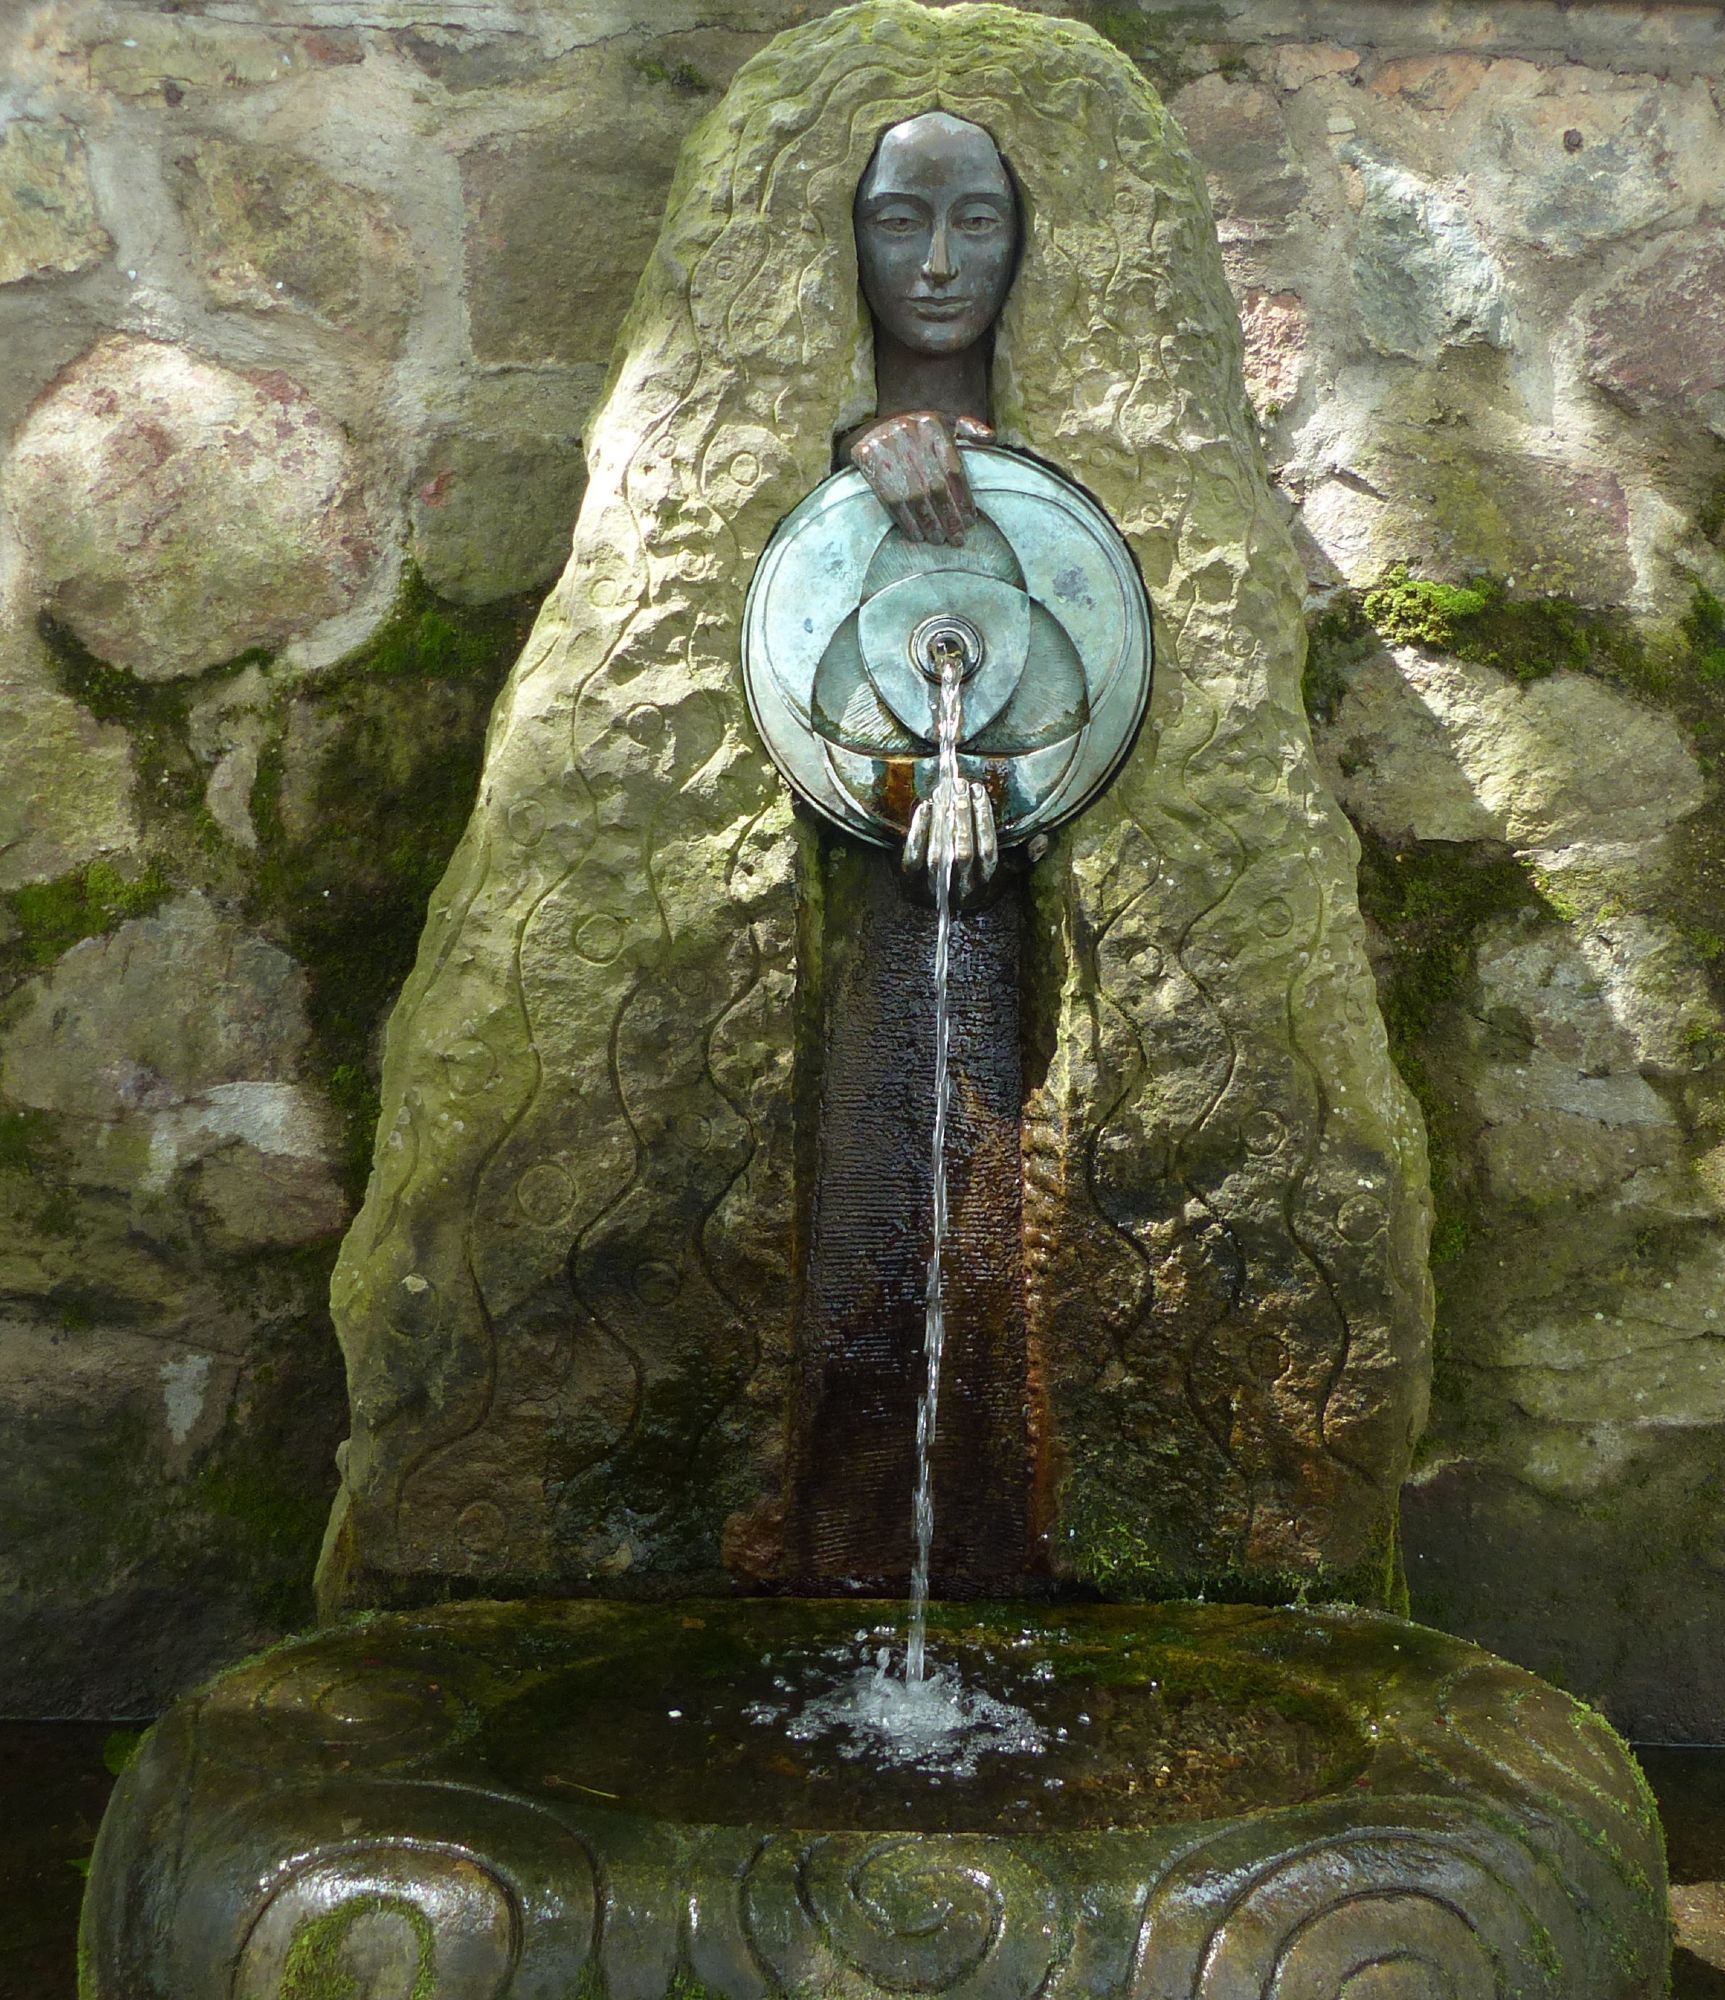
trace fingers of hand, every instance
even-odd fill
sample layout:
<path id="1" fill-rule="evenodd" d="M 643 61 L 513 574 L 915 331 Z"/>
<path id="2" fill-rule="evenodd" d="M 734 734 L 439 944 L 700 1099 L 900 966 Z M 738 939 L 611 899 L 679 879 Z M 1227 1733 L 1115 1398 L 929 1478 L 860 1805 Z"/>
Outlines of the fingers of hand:
<path id="1" fill-rule="evenodd" d="M 931 816 L 929 802 L 925 800 L 917 805 L 913 813 L 906 839 L 902 857 L 902 866 L 906 872 L 915 873 L 924 867 L 928 859 Z"/>
<path id="2" fill-rule="evenodd" d="M 983 882 L 991 878 L 998 861 L 998 835 L 991 802 L 986 789 L 981 783 L 972 782 L 969 788 L 971 816 L 974 823 L 974 845 L 979 876 Z"/>
<path id="3" fill-rule="evenodd" d="M 956 435 L 965 442 L 982 443 L 992 442 L 996 434 L 993 425 L 967 415 L 958 417 L 955 426 Z"/>

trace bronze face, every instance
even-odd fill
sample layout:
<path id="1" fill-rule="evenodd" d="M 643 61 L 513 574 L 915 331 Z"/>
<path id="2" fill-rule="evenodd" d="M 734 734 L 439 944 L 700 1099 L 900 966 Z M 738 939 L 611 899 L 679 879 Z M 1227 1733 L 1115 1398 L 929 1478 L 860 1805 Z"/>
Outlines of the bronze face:
<path id="1" fill-rule="evenodd" d="M 863 292 L 880 328 L 915 355 L 954 356 L 979 343 L 997 318 L 1011 281 L 1018 238 L 1017 200 L 1007 170 L 990 135 L 979 126 L 938 111 L 906 121 L 886 131 L 859 186 L 855 206 L 855 228 Z"/>

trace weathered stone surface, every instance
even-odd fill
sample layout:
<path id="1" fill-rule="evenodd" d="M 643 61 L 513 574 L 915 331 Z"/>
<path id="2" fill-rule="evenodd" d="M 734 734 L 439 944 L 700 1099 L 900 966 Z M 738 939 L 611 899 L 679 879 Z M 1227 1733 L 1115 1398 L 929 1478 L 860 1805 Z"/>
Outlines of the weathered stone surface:
<path id="1" fill-rule="evenodd" d="M 335 179 L 312 161 L 281 146 L 256 145 L 207 133 L 186 147 L 172 162 L 172 183 L 193 240 L 203 282 L 214 304 L 265 312 L 291 308 L 308 311 L 325 324 L 387 349 L 398 339 L 417 290 L 411 242 L 376 194 Z"/>
<path id="2" fill-rule="evenodd" d="M 1631 1756 L 1597 1715 L 1513 1667 L 1437 1633 L 1367 1613 L 1212 1606 L 1067 1607 L 1051 1633 L 1037 1607 L 1011 1603 L 973 1623 L 954 1607 L 935 1614 L 934 1653 L 999 1686 L 1009 1645 L 1032 1711 L 1073 1718 L 1039 1758 L 984 1750 L 965 1779 L 848 1758 L 837 1731 L 788 1745 L 751 1704 L 780 1712 L 856 1628 L 855 1608 L 777 1602 L 748 1605 L 465 1604 L 300 1641 L 240 1667 L 165 1717 L 120 1781 L 93 1862 L 85 1918 L 87 2000 L 214 2000 L 287 1991 L 298 1968 L 373 1969 L 404 1993 L 433 1966 L 474 1972 L 473 1991 L 672 1993 L 696 1988 L 750 2000 L 817 1994 L 876 2000 L 900 1993 L 1119 2000 L 1132 1993 L 1257 2000 L 1266 1993 L 1488 1994 L 1502 1965 L 1538 2000 L 1652 2000 L 1667 1982 L 1665 1863 L 1657 1812 Z"/>
<path id="3" fill-rule="evenodd" d="M 1306 524 L 1350 581 L 1369 586 L 1397 559 L 1422 574 L 1459 580 L 1484 573 L 1510 579 L 1527 592 L 1557 594 L 1591 604 L 1622 604 L 1635 592 L 1636 572 L 1629 544 L 1629 502 L 1622 480 L 1610 467 L 1579 464 L 1535 450 L 1501 450 L 1473 439 L 1471 421 L 1454 429 L 1415 426 L 1393 419 L 1357 423 L 1347 453 L 1305 501 Z"/>
<path id="4" fill-rule="evenodd" d="M 700 100 L 656 102 L 637 77 L 632 87 L 613 75 L 591 101 L 589 117 L 486 142 L 463 156 L 462 168 L 467 217 L 464 243 L 471 338 L 476 357 L 484 363 L 566 363 L 605 367 L 635 280 L 648 258 L 680 135 L 694 120 Z"/>
<path id="5" fill-rule="evenodd" d="M 165 14 L 129 7 L 121 11 L 90 9 L 79 24 L 92 82 L 122 97 L 163 99 L 170 86 L 182 93 L 216 93 L 285 83 L 318 61 L 316 44 L 323 39 L 257 23 L 211 20 L 200 14 Z"/>
<path id="6" fill-rule="evenodd" d="M 1254 235 L 1281 227 L 1305 195 L 1305 178 L 1294 160 L 1283 115 L 1274 95 L 1254 83 L 1232 80 L 1218 74 L 1202 77 L 1177 93 L 1169 105 L 1208 176 L 1225 235 Z"/>
<path id="7" fill-rule="evenodd" d="M 176 1215 L 197 1218 L 215 1255 L 314 1241 L 341 1227 L 347 1212 L 334 1160 L 334 1136 L 326 1107 L 296 1076 L 308 1037 L 303 976 L 290 958 L 217 912 L 203 897 L 189 896 L 78 946 L 26 988 L 0 1051 L 0 1088 L 12 1105 L 56 1116 L 83 1184 L 127 1197 L 134 1211 L 131 1226 L 157 1238 L 172 1231 Z"/>
<path id="8" fill-rule="evenodd" d="M 1725 437 L 1725 229 L 1714 227 L 1678 237 L 1616 276 L 1588 306 L 1583 324 L 1588 379 L 1634 412 L 1658 410 L 1679 416 L 1698 414 L 1718 433 Z"/>
<path id="9" fill-rule="evenodd" d="M 497 436 L 462 428 L 447 433 L 432 443 L 415 476 L 412 519 L 413 555 L 431 588 L 456 602 L 479 603 L 541 587 L 554 578 L 566 562 L 574 521 L 586 480 L 580 434 L 570 429 L 561 435 Z"/>
<path id="10" fill-rule="evenodd" d="M 241 375 L 166 343 L 121 337 L 104 342 L 63 375 L 33 412 L 16 443 L 4 491 L 42 601 L 99 657 L 153 681 L 192 674 L 252 647 L 274 645 L 348 605 L 379 555 L 352 454 L 342 432 L 299 386 L 277 370 Z"/>
<path id="11" fill-rule="evenodd" d="M 1298 294 L 1247 288 L 1241 300 L 1241 319 L 1245 343 L 1244 366 L 1247 389 L 1257 413 L 1269 423 L 1294 401 L 1307 374 L 1307 351 L 1310 338 L 1310 316 Z"/>
<path id="12" fill-rule="evenodd" d="M 1413 175 L 1353 147 L 1345 150 L 1364 190 L 1351 267 L 1357 305 L 1365 335 L 1382 353 L 1428 359 L 1445 346 L 1475 342 L 1501 348 L 1509 343 L 1511 314 L 1502 277 L 1465 206 Z"/>
<path id="13" fill-rule="evenodd" d="M 0 128 L 0 285 L 46 273 L 78 271 L 101 259 L 113 245 L 97 220 L 84 143 L 74 126 L 21 117 Z"/>
<path id="14" fill-rule="evenodd" d="M 880 126 L 940 98 L 993 130 L 1028 192 L 1030 241 L 997 342 L 994 394 L 1004 442 L 1045 452 L 1108 505 L 1137 553 L 1162 620 L 1162 667 L 1150 726 L 1121 779 L 1037 868 L 1032 905 L 1045 1062 L 1026 1113 L 1026 1288 L 1059 1478 L 1048 1531 L 1056 1570 L 1120 1592 L 1163 1590 L 1226 1575 L 1328 1579 L 1361 1596 L 1388 1588 L 1393 1497 L 1423 1408 L 1427 1302 L 1422 1141 L 1375 1012 L 1353 897 L 1351 836 L 1318 782 L 1298 701 L 1299 581 L 1241 392 L 1238 335 L 1195 164 L 1131 68 L 1088 31 L 995 9 L 944 14 L 895 4 L 802 31 L 756 61 L 692 143 L 611 397 L 589 434 L 590 479 L 572 558 L 494 718 L 480 806 L 447 877 L 387 1044 L 377 1169 L 333 1294 L 355 1386 L 355 1427 L 326 1584 L 331 1600 L 424 1588 L 452 1572 L 635 1587 L 718 1575 L 728 1530 L 783 1497 L 797 1189 L 795 1022 L 819 1004 L 821 967 L 798 955 L 798 885 L 818 863 L 747 723 L 736 657 L 743 590 L 772 526 L 829 471 L 832 435 L 860 412 L 849 202 Z"/>
<path id="15" fill-rule="evenodd" d="M 1492 60 L 1460 48 L 1383 64 L 1370 82 L 1371 97 L 1400 99 L 1407 135 L 1429 159 L 1447 161 L 1495 232 L 1564 258 L 1578 257 L 1602 245 L 1681 218 L 1721 194 L 1721 115 L 1702 79 L 1664 85 L 1653 77 L 1572 62 L 1547 65 L 1512 56 Z"/>
<path id="16" fill-rule="evenodd" d="M 1629 1717 L 1653 1740 L 1705 1742 L 1718 1730 L 1715 1663 L 1725 1639 L 1725 1596 L 1695 1583 L 1717 1574 L 1721 1439 L 1715 1426 L 1636 1420 L 1611 1411 L 1571 1435 L 1598 1468 L 1576 1496 L 1553 1497 L 1484 1458 L 1448 1457 L 1416 1475 L 1403 1500 L 1410 1588 L 1417 1615 L 1489 1640 L 1545 1674 L 1588 1689 L 1608 1689 L 1611 1713 Z"/>
<path id="17" fill-rule="evenodd" d="M 1556 674 L 1525 687 L 1492 668 L 1400 647 L 1375 654 L 1354 669 L 1331 731 L 1331 742 L 1346 746 L 1347 769 L 1336 772 L 1341 797 L 1348 810 L 1387 838 L 1454 841 L 1495 838 L 1556 860 L 1564 849 L 1648 843 L 1703 802 L 1703 776 L 1684 732 L 1676 720 L 1580 674 Z"/>
<path id="18" fill-rule="evenodd" d="M 99 722 L 55 686 L 45 650 L 12 592 L 12 603 L 0 605 L 0 892 L 66 875 L 96 859 L 135 850 L 140 837 L 133 802 L 133 753 L 124 729 Z"/>

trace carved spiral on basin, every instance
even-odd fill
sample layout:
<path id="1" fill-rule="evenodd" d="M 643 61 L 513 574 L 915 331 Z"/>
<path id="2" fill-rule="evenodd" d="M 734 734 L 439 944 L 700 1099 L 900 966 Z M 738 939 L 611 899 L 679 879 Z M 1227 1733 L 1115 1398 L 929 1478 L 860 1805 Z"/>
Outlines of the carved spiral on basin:
<path id="1" fill-rule="evenodd" d="M 1562 1887 L 1526 1847 L 1469 1812 L 1438 1800 L 1414 1800 L 1398 1809 L 1368 1803 L 1346 1813 L 1301 1814 L 1231 1830 L 1188 1853 L 1154 1890 L 1144 1914 L 1134 2000 L 1568 2000 L 1592 1988 L 1578 1974 L 1581 1953 L 1570 1902 Z"/>
<path id="2" fill-rule="evenodd" d="M 458 1848 L 385 1843 L 314 1859 L 290 1874 L 264 1906 L 247 1937 L 233 1983 L 231 2000 L 312 2000 L 336 1991 L 349 2000 L 382 2000 L 397 1994 L 435 1993 L 439 2000 L 497 2000 L 510 1984 L 519 1953 L 520 1914 L 509 1888 L 476 1857 Z"/>
<path id="3" fill-rule="evenodd" d="M 757 1955 L 787 1990 L 818 1990 L 837 1973 L 848 1989 L 858 1976 L 890 1991 L 946 1995 L 948 2000 L 1028 2000 L 1042 1988 L 1055 1961 L 1062 1902 L 1052 1883 L 1020 1853 L 987 1838 L 903 1836 L 873 1839 L 840 1835 L 817 1840 L 800 1849 L 769 1845 L 749 1878 L 747 1893 L 750 1935 Z"/>

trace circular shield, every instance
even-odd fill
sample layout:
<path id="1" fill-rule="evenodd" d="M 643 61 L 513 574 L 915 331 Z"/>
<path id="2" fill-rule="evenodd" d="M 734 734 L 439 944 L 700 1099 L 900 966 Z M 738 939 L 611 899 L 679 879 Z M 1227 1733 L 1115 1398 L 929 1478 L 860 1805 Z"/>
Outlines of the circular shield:
<path id="1" fill-rule="evenodd" d="M 782 523 L 757 566 L 745 608 L 742 663 L 751 713 L 776 766 L 797 795 L 835 825 L 881 845 L 902 842 L 916 804 L 936 782 L 939 661 L 955 648 L 963 676 L 959 761 L 965 776 L 988 787 L 1002 844 L 1020 842 L 1079 813 L 1113 777 L 1131 746 L 1148 704 L 1152 665 L 1151 612 L 1133 560 L 1112 521 L 1086 494 L 1035 461 L 995 447 L 963 446 L 964 463 L 981 517 L 961 547 L 914 542 L 900 532 L 858 472 L 848 469 L 823 482 Z"/>

